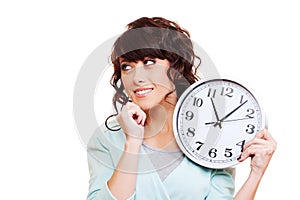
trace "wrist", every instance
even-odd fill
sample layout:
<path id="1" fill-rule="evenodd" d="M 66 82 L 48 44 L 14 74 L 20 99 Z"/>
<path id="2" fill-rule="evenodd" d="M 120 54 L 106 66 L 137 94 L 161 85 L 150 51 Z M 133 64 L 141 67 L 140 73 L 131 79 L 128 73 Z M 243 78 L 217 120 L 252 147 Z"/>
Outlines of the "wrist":
<path id="1" fill-rule="evenodd" d="M 127 139 L 125 143 L 125 147 L 124 150 L 125 152 L 134 153 L 138 153 L 140 150 L 140 148 L 142 144 L 142 140 L 140 139 L 135 138 L 133 139 Z"/>
<path id="2" fill-rule="evenodd" d="M 264 174 L 264 172 L 260 172 L 252 170 L 251 171 L 249 177 L 254 180 L 256 180 L 260 182 L 260 181 L 262 178 Z"/>

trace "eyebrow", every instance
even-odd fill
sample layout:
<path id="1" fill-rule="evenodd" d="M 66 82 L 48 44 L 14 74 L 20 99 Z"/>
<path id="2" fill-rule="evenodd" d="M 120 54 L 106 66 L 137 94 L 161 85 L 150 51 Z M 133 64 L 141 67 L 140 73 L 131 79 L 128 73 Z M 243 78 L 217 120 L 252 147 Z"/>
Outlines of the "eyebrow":
<path id="1" fill-rule="evenodd" d="M 123 58 L 119 58 L 119 62 L 120 64 L 125 63 L 129 63 L 134 62 L 135 63 L 138 61 L 130 61 L 129 59 Z"/>
<path id="2" fill-rule="evenodd" d="M 121 57 L 117 60 L 120 62 L 126 61 L 126 59 L 125 58 L 121 58 Z"/>
<path id="3" fill-rule="evenodd" d="M 143 59 L 139 59 L 132 61 L 126 58 L 122 57 L 119 58 L 119 62 L 120 64 L 124 62 L 127 63 L 133 62 L 136 63 L 138 61 L 144 61 L 148 59 L 155 59 L 156 57 L 149 56 L 145 56 Z"/>
<path id="4" fill-rule="evenodd" d="M 119 63 L 128 62 L 132 62 L 128 60 L 129 59 L 123 58 L 119 58 Z"/>

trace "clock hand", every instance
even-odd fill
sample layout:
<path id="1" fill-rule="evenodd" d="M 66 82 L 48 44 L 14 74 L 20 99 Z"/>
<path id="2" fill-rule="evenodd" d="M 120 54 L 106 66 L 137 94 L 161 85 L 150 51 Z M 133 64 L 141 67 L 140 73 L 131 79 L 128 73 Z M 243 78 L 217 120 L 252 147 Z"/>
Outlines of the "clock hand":
<path id="1" fill-rule="evenodd" d="M 243 120 L 250 119 L 252 119 L 248 117 L 246 118 L 235 119 L 229 120 L 225 120 L 222 122 L 230 122 Z M 216 122 L 206 122 L 205 125 L 208 125 L 218 123 Z"/>
<path id="2" fill-rule="evenodd" d="M 222 122 L 230 122 L 243 120 L 250 119 L 252 118 L 247 117 L 246 118 L 242 118 L 238 119 L 226 120 Z"/>
<path id="3" fill-rule="evenodd" d="M 220 122 L 222 122 L 226 119 L 241 107 L 249 100 L 247 100 L 241 104 L 229 113 L 220 120 Z M 217 122 L 216 124 L 213 125 L 216 126 L 217 126 Z"/>
<path id="4" fill-rule="evenodd" d="M 208 125 L 218 123 L 216 122 L 206 122 L 205 125 Z"/>
<path id="5" fill-rule="evenodd" d="M 216 108 L 214 102 L 212 98 L 210 98 L 211 100 L 211 102 L 213 106 L 214 112 L 217 120 L 218 121 L 214 124 L 219 125 L 220 129 L 222 128 L 221 123 L 221 121 L 219 119 L 218 114 L 216 110 Z"/>

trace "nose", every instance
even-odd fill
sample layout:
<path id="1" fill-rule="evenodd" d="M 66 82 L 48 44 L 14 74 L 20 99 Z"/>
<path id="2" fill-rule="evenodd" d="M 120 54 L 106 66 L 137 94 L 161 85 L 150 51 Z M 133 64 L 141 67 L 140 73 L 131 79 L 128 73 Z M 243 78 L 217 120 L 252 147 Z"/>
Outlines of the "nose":
<path id="1" fill-rule="evenodd" d="M 134 83 L 138 85 L 144 82 L 145 82 L 147 74 L 147 73 L 144 67 L 144 63 L 141 61 L 140 61 L 136 64 L 135 68 L 133 78 Z"/>

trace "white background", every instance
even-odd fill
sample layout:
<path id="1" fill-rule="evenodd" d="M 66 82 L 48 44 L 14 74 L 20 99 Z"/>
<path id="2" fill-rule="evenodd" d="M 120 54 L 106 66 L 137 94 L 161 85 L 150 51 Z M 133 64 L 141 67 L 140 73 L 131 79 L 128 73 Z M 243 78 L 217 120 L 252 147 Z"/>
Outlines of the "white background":
<path id="1" fill-rule="evenodd" d="M 78 135 L 73 118 L 73 94 L 76 78 L 83 63 L 90 53 L 104 41 L 122 32 L 126 24 L 142 16 L 162 16 L 176 21 L 190 32 L 192 37 L 208 54 L 223 77 L 232 77 L 245 83 L 258 93 L 269 119 L 269 129 L 278 142 L 278 147 L 258 190 L 256 199 L 294 199 L 299 192 L 298 185 L 290 182 L 299 180 L 298 166 L 299 153 L 297 149 L 299 137 L 299 69 L 300 63 L 299 59 L 300 35 L 299 23 L 300 19 L 299 4 L 295 1 L 242 1 L 238 0 L 216 1 L 181 1 L 100 1 L 11 1 L 0 2 L 0 120 L 0 160 L 0 182 L 1 186 L 0 199 L 86 199 L 89 177 L 85 149 Z M 238 189 L 246 177 L 249 163 L 239 165 L 236 183 Z"/>

